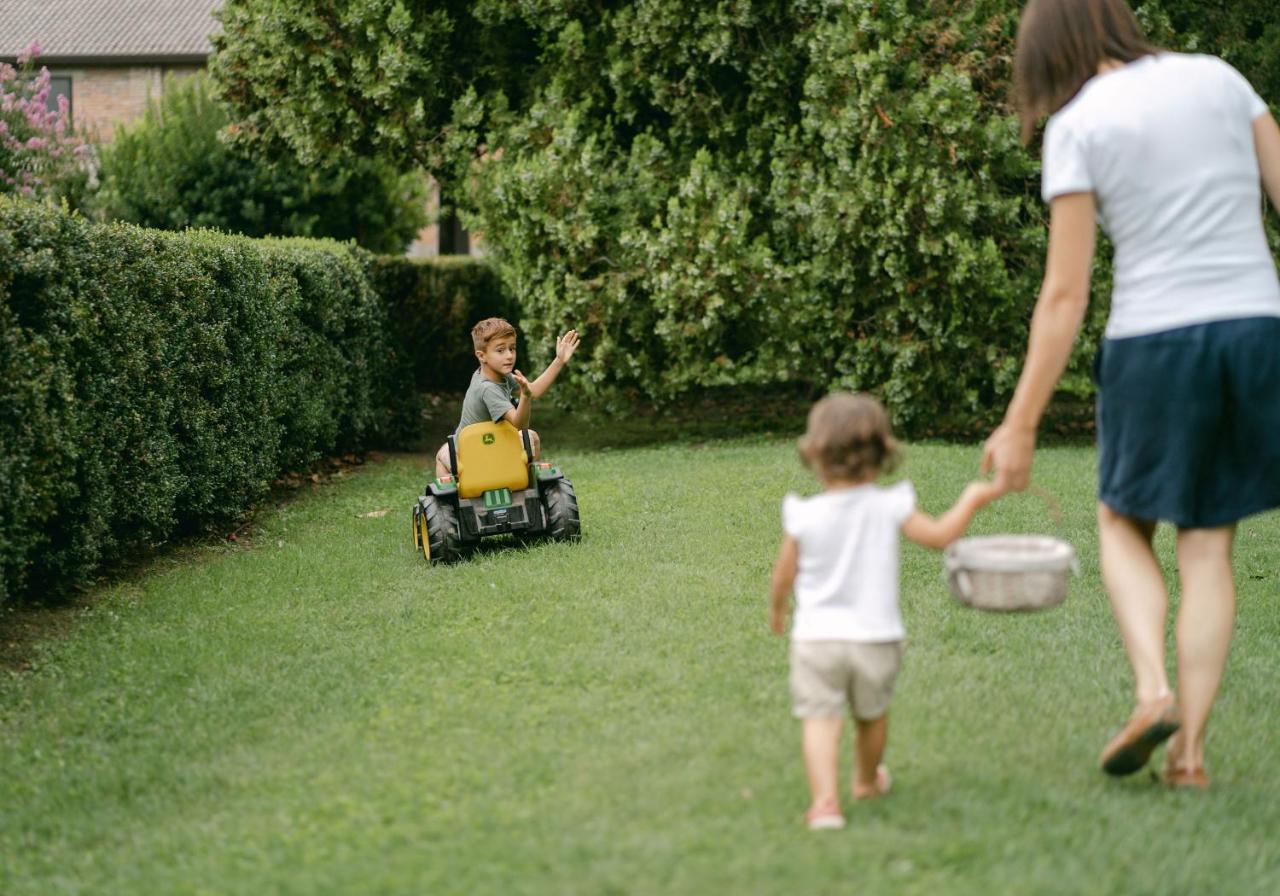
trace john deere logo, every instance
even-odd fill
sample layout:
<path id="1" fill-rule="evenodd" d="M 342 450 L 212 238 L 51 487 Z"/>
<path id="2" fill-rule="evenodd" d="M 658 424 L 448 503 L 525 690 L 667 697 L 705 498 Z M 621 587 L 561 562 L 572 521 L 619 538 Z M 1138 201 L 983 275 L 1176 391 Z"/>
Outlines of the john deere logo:
<path id="1" fill-rule="evenodd" d="M 482 436 L 482 443 L 486 445 L 490 445 L 495 443 L 496 439 L 495 435 L 491 433 L 487 433 Z"/>

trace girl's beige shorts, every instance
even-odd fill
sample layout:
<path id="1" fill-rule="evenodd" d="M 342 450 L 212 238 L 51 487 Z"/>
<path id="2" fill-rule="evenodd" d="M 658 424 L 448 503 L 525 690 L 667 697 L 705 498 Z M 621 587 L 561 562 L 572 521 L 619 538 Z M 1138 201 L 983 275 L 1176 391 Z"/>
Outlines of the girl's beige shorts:
<path id="1" fill-rule="evenodd" d="M 904 649 L 904 642 L 802 641 L 792 641 L 790 651 L 790 682 L 794 717 L 801 718 L 841 716 L 850 711 L 856 719 L 867 721 L 878 719 L 887 712 Z"/>

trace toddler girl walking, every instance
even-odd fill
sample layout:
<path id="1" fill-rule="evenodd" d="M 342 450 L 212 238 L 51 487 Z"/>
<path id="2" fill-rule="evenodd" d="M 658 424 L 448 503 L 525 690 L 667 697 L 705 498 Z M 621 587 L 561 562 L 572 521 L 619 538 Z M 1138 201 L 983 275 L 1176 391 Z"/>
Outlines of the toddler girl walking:
<path id="1" fill-rule="evenodd" d="M 790 595 L 795 594 L 795 609 L 790 652 L 790 681 L 794 715 L 802 720 L 804 761 L 812 797 L 805 821 L 811 830 L 844 828 L 838 791 L 838 754 L 845 713 L 852 714 L 855 732 L 852 798 L 859 801 L 889 793 L 890 772 L 881 762 L 887 739 L 889 703 L 903 651 L 905 633 L 899 606 L 899 556 L 900 534 L 923 546 L 940 550 L 962 534 L 977 511 L 1000 494 L 991 483 L 969 483 L 954 506 L 936 520 L 918 509 L 913 486 L 907 480 L 883 487 L 876 484 L 877 476 L 892 471 L 900 452 L 884 409 L 874 398 L 863 394 L 835 393 L 817 402 L 809 413 L 806 432 L 799 442 L 800 457 L 819 479 L 823 491 L 806 499 L 788 493 L 782 506 L 784 536 L 771 579 L 771 629 L 784 635 Z"/>

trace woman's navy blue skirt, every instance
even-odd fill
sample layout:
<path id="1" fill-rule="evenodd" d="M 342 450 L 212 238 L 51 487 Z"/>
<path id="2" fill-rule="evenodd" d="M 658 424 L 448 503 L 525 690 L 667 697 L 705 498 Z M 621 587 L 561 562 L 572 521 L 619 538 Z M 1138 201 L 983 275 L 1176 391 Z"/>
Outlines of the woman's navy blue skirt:
<path id="1" fill-rule="evenodd" d="M 1251 318 L 1215 322 L 1130 338 L 1104 340 L 1095 361 L 1095 376 L 1099 389 L 1096 412 L 1099 448 L 1099 499 L 1114 511 L 1137 519 L 1166 521 L 1183 528 L 1207 528 L 1231 524 L 1249 515 L 1280 506 L 1280 318 Z"/>

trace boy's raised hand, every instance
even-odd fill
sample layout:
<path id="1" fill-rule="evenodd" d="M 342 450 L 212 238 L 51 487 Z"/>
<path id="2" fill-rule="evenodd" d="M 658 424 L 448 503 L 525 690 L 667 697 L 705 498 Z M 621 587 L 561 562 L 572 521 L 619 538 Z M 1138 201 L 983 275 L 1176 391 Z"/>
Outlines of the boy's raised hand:
<path id="1" fill-rule="evenodd" d="M 512 371 L 512 376 L 516 381 L 520 389 L 521 397 L 531 396 L 531 385 L 525 376 L 517 369 Z"/>
<path id="2" fill-rule="evenodd" d="M 575 328 L 571 329 L 563 334 L 557 341 L 556 346 L 556 358 L 563 363 L 567 363 L 571 359 L 579 344 L 580 340 Z"/>

